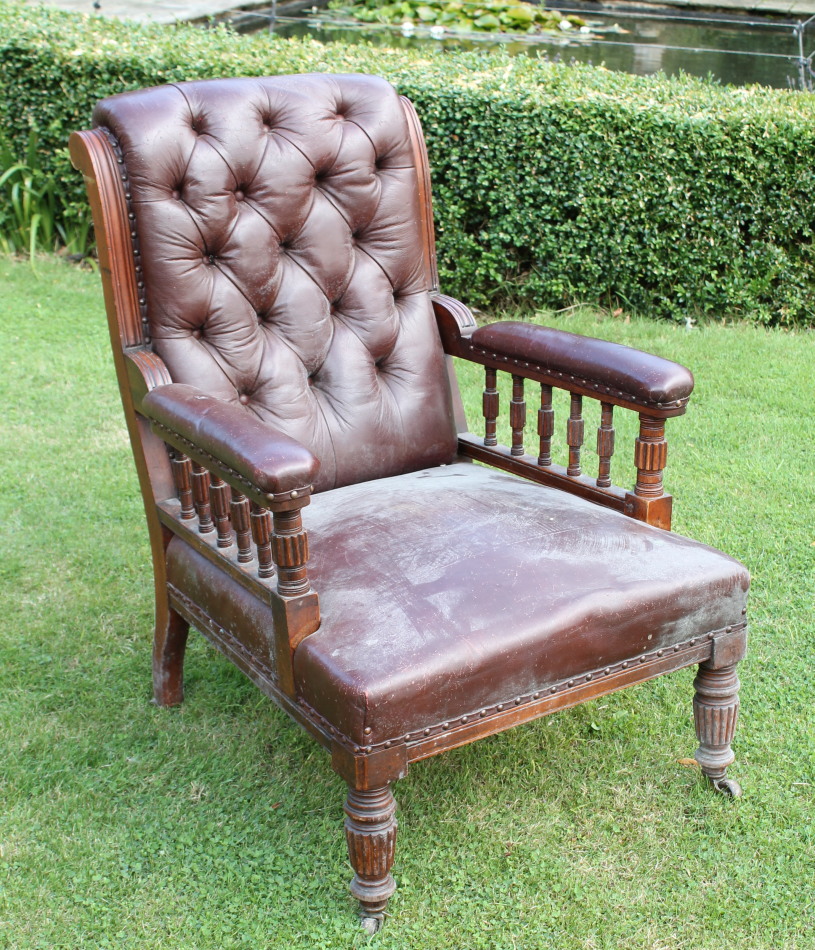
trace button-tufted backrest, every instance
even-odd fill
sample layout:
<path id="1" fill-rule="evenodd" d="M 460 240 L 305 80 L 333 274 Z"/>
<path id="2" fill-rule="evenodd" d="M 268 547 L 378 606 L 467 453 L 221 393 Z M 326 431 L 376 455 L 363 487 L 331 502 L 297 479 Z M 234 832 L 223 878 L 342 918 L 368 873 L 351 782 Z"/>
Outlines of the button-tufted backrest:
<path id="1" fill-rule="evenodd" d="M 304 443 L 321 461 L 318 491 L 451 461 L 457 449 L 449 388 L 427 285 L 416 165 L 407 120 L 397 93 L 383 80 L 366 76 L 299 76 L 190 82 L 125 94 L 101 102 L 94 112 L 95 125 L 107 128 L 121 150 L 124 186 L 130 198 L 152 347 L 165 362 L 174 381 L 191 384 L 227 402 L 239 402 L 269 424 Z"/>

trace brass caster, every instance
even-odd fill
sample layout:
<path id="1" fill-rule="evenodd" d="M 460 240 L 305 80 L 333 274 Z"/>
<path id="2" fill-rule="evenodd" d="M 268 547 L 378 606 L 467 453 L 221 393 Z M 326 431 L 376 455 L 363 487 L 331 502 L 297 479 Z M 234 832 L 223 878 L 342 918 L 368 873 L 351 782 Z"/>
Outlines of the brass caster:
<path id="1" fill-rule="evenodd" d="M 742 797 L 743 793 L 741 786 L 737 781 L 729 778 L 722 778 L 720 779 L 711 779 L 711 784 L 716 791 L 730 798 L 736 799 Z"/>
<path id="2" fill-rule="evenodd" d="M 378 932 L 382 927 L 384 922 L 383 917 L 362 916 L 360 922 L 361 928 L 365 934 L 372 936 Z"/>

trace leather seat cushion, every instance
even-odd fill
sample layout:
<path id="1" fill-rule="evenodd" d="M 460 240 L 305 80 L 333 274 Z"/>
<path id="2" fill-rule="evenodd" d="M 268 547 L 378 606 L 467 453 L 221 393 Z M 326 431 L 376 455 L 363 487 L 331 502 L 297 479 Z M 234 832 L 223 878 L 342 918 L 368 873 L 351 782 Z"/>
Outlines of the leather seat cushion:
<path id="1" fill-rule="evenodd" d="M 521 696 L 551 684 L 742 622 L 750 575 L 739 562 L 700 543 L 649 526 L 560 491 L 476 465 L 462 462 L 320 494 L 304 514 L 311 545 L 310 577 L 320 597 L 322 626 L 298 646 L 293 660 L 298 691 L 308 705 L 357 744 L 378 743 Z"/>

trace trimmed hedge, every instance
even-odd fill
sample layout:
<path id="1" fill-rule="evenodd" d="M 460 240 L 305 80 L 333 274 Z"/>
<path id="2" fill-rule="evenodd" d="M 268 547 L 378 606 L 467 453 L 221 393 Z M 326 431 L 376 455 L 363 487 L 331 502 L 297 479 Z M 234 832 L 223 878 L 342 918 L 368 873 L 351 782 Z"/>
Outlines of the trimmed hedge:
<path id="1" fill-rule="evenodd" d="M 579 299 L 626 306 L 653 315 L 743 317 L 788 325 L 815 325 L 815 259 L 812 242 L 815 201 L 815 98 L 808 94 L 757 88 L 736 89 L 691 79 L 642 78 L 586 66 L 568 66 L 496 53 L 417 52 L 235 35 L 224 30 L 136 25 L 24 6 L 13 0 L 0 3 L 0 125 L 22 155 L 32 128 L 38 131 L 43 164 L 60 182 L 67 219 L 86 214 L 82 184 L 69 165 L 65 144 L 70 130 L 88 126 L 93 103 L 100 97 L 137 87 L 192 78 L 313 71 L 378 73 L 389 79 L 415 103 L 423 121 L 433 169 L 440 263 L 444 289 L 475 305 L 506 298 L 553 306 Z"/>

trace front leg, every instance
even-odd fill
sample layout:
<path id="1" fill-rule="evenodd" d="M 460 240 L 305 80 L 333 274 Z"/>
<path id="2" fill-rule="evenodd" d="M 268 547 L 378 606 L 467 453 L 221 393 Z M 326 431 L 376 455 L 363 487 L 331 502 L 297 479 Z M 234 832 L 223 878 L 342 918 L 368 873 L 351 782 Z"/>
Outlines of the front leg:
<path id="1" fill-rule="evenodd" d="M 726 777 L 727 768 L 735 759 L 731 746 L 737 721 L 739 708 L 738 692 L 740 684 L 734 663 L 715 670 L 709 663 L 701 663 L 694 682 L 695 694 L 693 702 L 695 726 L 700 745 L 695 756 L 703 772 L 716 790 L 732 797 L 741 797 L 742 791 L 738 783 Z"/>
<path id="2" fill-rule="evenodd" d="M 373 934 L 380 928 L 388 900 L 397 888 L 390 872 L 394 859 L 397 825 L 395 818 L 396 803 L 389 785 L 363 791 L 350 785 L 344 809 L 346 815 L 345 827 L 349 856 L 355 875 L 350 886 L 351 894 L 360 901 L 363 929 Z"/>

